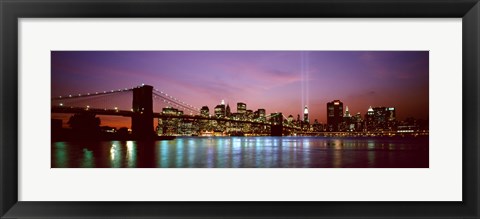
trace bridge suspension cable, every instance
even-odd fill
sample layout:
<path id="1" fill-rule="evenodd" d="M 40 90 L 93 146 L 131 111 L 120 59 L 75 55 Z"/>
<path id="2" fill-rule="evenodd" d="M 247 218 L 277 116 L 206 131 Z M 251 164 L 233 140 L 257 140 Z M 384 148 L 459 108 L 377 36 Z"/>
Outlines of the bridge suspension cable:
<path id="1" fill-rule="evenodd" d="M 153 94 L 153 99 L 156 101 L 160 101 L 168 105 L 178 107 L 181 109 L 187 110 L 191 112 L 192 113 L 199 113 L 199 109 L 195 107 L 177 99 L 172 96 L 167 95 L 169 94 L 163 93 L 164 92 L 159 93 L 156 91 L 154 91 Z"/>
<path id="2" fill-rule="evenodd" d="M 90 97 L 106 95 L 118 93 L 123 92 L 128 92 L 133 90 L 133 88 L 123 88 L 125 89 L 120 89 L 105 91 L 88 93 L 80 94 L 71 94 L 53 97 L 52 96 L 52 100 L 59 100 L 74 99 Z"/>
<path id="3" fill-rule="evenodd" d="M 200 111 L 200 109 L 182 101 L 164 92 L 157 89 L 154 89 L 153 93 L 159 95 L 163 97 L 163 96 L 169 99 L 174 102 L 179 103 L 181 105 L 189 107 L 196 110 L 196 111 Z"/>
<path id="4" fill-rule="evenodd" d="M 81 98 L 73 98 L 57 99 L 53 99 L 51 103 L 52 107 L 73 108 L 98 109 L 109 110 L 131 110 L 131 106 L 128 104 L 132 101 L 124 101 L 130 99 L 132 94 L 126 93 L 120 93 L 109 93 L 102 95 L 84 96 Z"/>

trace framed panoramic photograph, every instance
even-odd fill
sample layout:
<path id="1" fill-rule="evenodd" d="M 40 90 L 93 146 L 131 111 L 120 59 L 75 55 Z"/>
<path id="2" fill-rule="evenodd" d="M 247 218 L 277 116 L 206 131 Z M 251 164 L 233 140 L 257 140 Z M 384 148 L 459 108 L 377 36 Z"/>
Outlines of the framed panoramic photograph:
<path id="1" fill-rule="evenodd" d="M 64 218 L 183 218 L 187 217 L 258 218 L 276 217 L 301 218 L 479 218 L 479 56 L 479 39 L 480 6 L 477 0 L 455 1 L 431 0 L 399 1 L 223 1 L 91 1 L 87 0 L 25 1 L 1 1 L 1 150 L 1 218 L 57 217 Z"/>

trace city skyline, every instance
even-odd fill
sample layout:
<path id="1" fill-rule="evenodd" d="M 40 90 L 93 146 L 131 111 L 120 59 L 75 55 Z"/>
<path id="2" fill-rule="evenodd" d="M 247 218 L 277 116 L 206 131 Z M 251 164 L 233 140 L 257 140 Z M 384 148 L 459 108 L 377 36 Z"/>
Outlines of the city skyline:
<path id="1" fill-rule="evenodd" d="M 358 111 L 364 116 L 369 106 L 393 106 L 397 108 L 397 117 L 401 120 L 410 117 L 428 120 L 428 51 L 367 52 L 355 51 L 348 52 L 344 51 L 111 51 L 107 52 L 91 51 L 52 51 L 52 96 L 116 89 L 143 83 L 152 85 L 166 92 L 173 93 L 178 98 L 198 108 L 207 105 L 211 110 L 223 100 L 232 107 L 232 112 L 236 112 L 236 103 L 242 102 L 247 104 L 247 109 L 256 110 L 261 108 L 266 109 L 267 113 L 281 112 L 286 116 L 290 115 L 303 117 L 304 105 L 308 106 L 310 123 L 317 119 L 321 123 L 326 123 L 326 103 L 339 98 L 354 116 Z M 107 119 L 102 118 L 102 123 L 119 123 L 120 119 L 115 118 Z M 124 117 L 122 123 L 128 124 Z"/>

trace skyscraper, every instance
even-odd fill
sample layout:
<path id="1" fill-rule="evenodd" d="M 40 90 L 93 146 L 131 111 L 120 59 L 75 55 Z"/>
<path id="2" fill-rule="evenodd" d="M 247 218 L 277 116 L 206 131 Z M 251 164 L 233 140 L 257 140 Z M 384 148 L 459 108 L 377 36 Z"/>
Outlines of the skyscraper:
<path id="1" fill-rule="evenodd" d="M 327 131 L 339 131 L 340 125 L 342 123 L 343 119 L 343 103 L 339 100 L 335 100 L 327 103 L 327 127 L 328 125 Z"/>
<path id="2" fill-rule="evenodd" d="M 258 110 L 254 112 L 255 116 L 254 118 L 258 119 L 260 121 L 265 122 L 266 120 L 266 113 L 265 109 L 258 109 Z"/>
<path id="3" fill-rule="evenodd" d="M 217 105 L 214 110 L 215 111 L 215 115 L 217 118 L 221 118 L 225 117 L 226 113 L 226 109 L 224 100 L 222 100 L 220 105 Z"/>
<path id="4" fill-rule="evenodd" d="M 305 123 L 309 124 L 308 109 L 307 105 L 305 105 L 304 110 L 304 123 Z"/>
<path id="5" fill-rule="evenodd" d="M 237 113 L 241 114 L 245 114 L 246 110 L 246 104 L 241 102 L 238 102 L 237 105 Z"/>
<path id="6" fill-rule="evenodd" d="M 209 117 L 209 110 L 208 106 L 203 106 L 200 110 L 200 115 L 204 117 Z"/>
<path id="7" fill-rule="evenodd" d="M 266 110 L 264 109 L 258 109 L 259 115 L 261 117 L 266 117 Z"/>
<path id="8" fill-rule="evenodd" d="M 345 112 L 344 117 L 351 117 L 351 116 L 349 112 L 348 106 L 346 106 L 346 108 Z"/>
<path id="9" fill-rule="evenodd" d="M 371 105 L 367 111 L 367 115 L 372 116 L 374 115 L 374 111 L 372 107 L 371 108 Z"/>
<path id="10" fill-rule="evenodd" d="M 363 131 L 364 126 L 362 117 L 360 112 L 356 112 L 358 113 L 354 116 L 353 120 L 355 124 L 355 130 L 359 131 Z"/>
<path id="11" fill-rule="evenodd" d="M 226 109 L 226 116 L 229 117 L 231 116 L 231 112 L 229 104 L 227 104 Z"/>
<path id="12" fill-rule="evenodd" d="M 396 115 L 395 108 L 393 107 L 389 107 L 388 110 L 387 115 L 388 121 L 395 121 L 396 119 Z"/>
<path id="13" fill-rule="evenodd" d="M 343 118 L 343 123 L 341 127 L 341 130 L 344 131 L 351 131 L 355 130 L 355 125 L 353 120 L 354 120 L 351 115 L 349 111 L 348 106 L 346 106 L 345 112 Z"/>

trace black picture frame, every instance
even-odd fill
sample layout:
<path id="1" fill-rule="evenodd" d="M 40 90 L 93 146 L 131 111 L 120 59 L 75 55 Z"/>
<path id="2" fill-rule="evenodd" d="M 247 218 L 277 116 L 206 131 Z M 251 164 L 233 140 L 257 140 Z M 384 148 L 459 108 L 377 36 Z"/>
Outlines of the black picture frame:
<path id="1" fill-rule="evenodd" d="M 312 0 L 260 0 L 256 1 L 250 0 L 145 0 L 141 1 L 129 0 L 110 1 L 74 0 L 0 0 L 1 25 L 0 94 L 1 98 L 0 131 L 1 180 L 0 195 L 0 215 L 4 218 L 74 218 L 121 218 L 188 218 L 192 217 L 215 218 L 260 218 L 271 217 L 294 218 L 369 218 L 373 217 L 388 218 L 480 218 L 479 201 L 479 110 L 480 12 L 480 5 L 477 0 Z M 463 138 L 463 202 L 457 202 L 28 202 L 18 201 L 18 77 L 18 18 L 61 18 L 84 17 L 94 18 L 143 17 L 208 17 L 215 18 L 238 17 L 280 18 L 305 17 L 354 17 L 387 18 L 398 17 L 421 18 L 438 18 L 451 17 L 462 18 L 463 50 L 462 76 Z"/>

